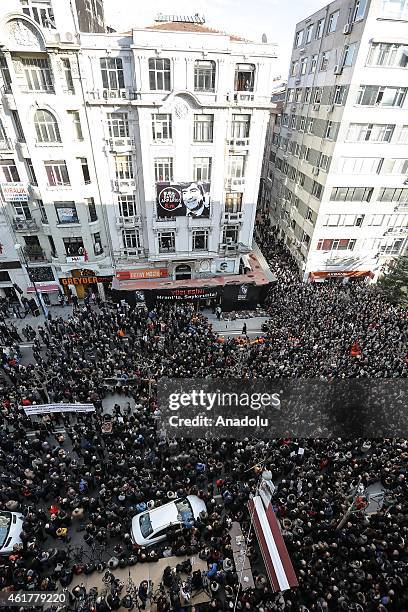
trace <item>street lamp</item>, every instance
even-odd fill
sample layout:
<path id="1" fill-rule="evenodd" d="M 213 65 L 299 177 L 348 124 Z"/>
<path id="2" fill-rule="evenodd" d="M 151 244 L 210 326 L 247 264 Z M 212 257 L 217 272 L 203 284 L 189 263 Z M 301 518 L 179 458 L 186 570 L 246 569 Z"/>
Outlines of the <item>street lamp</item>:
<path id="1" fill-rule="evenodd" d="M 38 304 L 39 304 L 45 319 L 45 323 L 47 328 L 48 328 L 47 312 L 41 296 L 38 291 L 34 277 L 31 276 L 28 262 L 21 244 L 17 243 L 14 246 L 20 257 L 26 269 L 29 280 L 33 285 Z"/>

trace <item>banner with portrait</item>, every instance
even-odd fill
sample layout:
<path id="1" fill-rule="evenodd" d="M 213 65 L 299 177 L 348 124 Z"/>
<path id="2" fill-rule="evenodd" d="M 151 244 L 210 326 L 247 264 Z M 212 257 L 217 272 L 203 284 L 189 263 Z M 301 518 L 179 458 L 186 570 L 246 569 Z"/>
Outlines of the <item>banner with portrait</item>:
<path id="1" fill-rule="evenodd" d="M 162 182 L 156 183 L 157 216 L 160 218 L 166 218 L 178 216 L 190 216 L 194 218 L 208 218 L 210 214 L 210 182 L 193 181 L 191 182 Z"/>

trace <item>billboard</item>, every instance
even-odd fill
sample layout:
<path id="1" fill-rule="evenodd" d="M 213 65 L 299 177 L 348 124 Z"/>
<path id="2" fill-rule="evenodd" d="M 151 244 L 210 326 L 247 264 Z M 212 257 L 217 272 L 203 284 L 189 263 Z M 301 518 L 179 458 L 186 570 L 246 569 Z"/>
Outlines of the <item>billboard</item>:
<path id="1" fill-rule="evenodd" d="M 178 216 L 190 216 L 196 218 L 208 218 L 210 214 L 210 182 L 191 181 L 193 182 L 162 182 L 156 183 L 157 217 L 166 218 Z"/>

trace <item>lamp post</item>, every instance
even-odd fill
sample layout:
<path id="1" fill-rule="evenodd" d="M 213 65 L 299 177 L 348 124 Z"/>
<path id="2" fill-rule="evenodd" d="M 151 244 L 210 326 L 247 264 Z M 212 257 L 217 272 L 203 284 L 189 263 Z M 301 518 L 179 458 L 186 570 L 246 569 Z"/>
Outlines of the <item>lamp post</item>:
<path id="1" fill-rule="evenodd" d="M 45 319 L 45 324 L 48 330 L 48 325 L 47 312 L 41 296 L 37 289 L 36 282 L 33 277 L 31 277 L 29 264 L 21 244 L 15 244 L 15 248 L 19 255 L 26 269 L 27 274 L 30 282 L 32 283 L 37 300 Z"/>

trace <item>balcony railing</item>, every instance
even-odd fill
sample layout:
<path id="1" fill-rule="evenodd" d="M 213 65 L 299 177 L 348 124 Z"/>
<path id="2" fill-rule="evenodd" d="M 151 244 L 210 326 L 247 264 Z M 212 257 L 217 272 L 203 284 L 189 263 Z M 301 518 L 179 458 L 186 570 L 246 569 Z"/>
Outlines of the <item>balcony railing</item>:
<path id="1" fill-rule="evenodd" d="M 249 138 L 245 138 L 236 137 L 227 139 L 227 145 L 231 148 L 237 149 L 242 148 L 248 148 L 249 146 Z"/>
<path id="2" fill-rule="evenodd" d="M 0 140 L 0 151 L 8 151 L 13 150 L 13 145 L 12 141 L 8 138 L 5 138 Z"/>
<path id="3" fill-rule="evenodd" d="M 118 192 L 134 189 L 136 184 L 134 179 L 128 178 L 130 179 L 117 179 L 112 181 L 112 184 L 114 191 L 120 191 Z"/>
<path id="4" fill-rule="evenodd" d="M 116 218 L 116 226 L 120 228 L 125 227 L 133 227 L 138 223 L 139 223 L 141 219 L 139 215 L 135 215 L 127 217 L 121 216 Z"/>
<path id="5" fill-rule="evenodd" d="M 47 257 L 45 252 L 39 245 L 38 247 L 32 246 L 27 246 L 23 248 L 24 254 L 24 255 L 27 260 L 31 262 L 40 262 L 47 261 Z"/>
<path id="6" fill-rule="evenodd" d="M 122 100 L 139 100 L 141 96 L 140 92 L 132 88 L 124 88 L 122 89 L 113 90 L 107 89 L 99 89 L 91 90 L 87 93 L 91 99 L 97 101 L 104 100 L 108 101 L 113 99 L 117 101 Z"/>
<path id="7" fill-rule="evenodd" d="M 225 180 L 225 188 L 227 189 L 234 190 L 238 190 L 242 189 L 245 185 L 245 177 L 235 178 L 230 177 Z"/>
<path id="8" fill-rule="evenodd" d="M 243 213 L 241 212 L 237 212 L 233 213 L 229 212 L 225 212 L 223 216 L 223 222 L 226 223 L 238 223 L 242 222 Z"/>
<path id="9" fill-rule="evenodd" d="M 117 259 L 121 259 L 136 258 L 141 259 L 146 257 L 146 250 L 141 247 L 136 247 L 134 248 L 124 248 L 114 252 L 114 257 Z"/>
<path id="10" fill-rule="evenodd" d="M 35 219 L 22 219 L 14 218 L 13 221 L 13 228 L 17 231 L 38 231 L 39 227 Z"/>
<path id="11" fill-rule="evenodd" d="M 134 146 L 135 142 L 133 138 L 125 137 L 121 138 L 117 137 L 119 138 L 110 138 L 106 139 L 106 141 L 111 150 L 114 150 L 124 148 L 130 148 Z"/>

